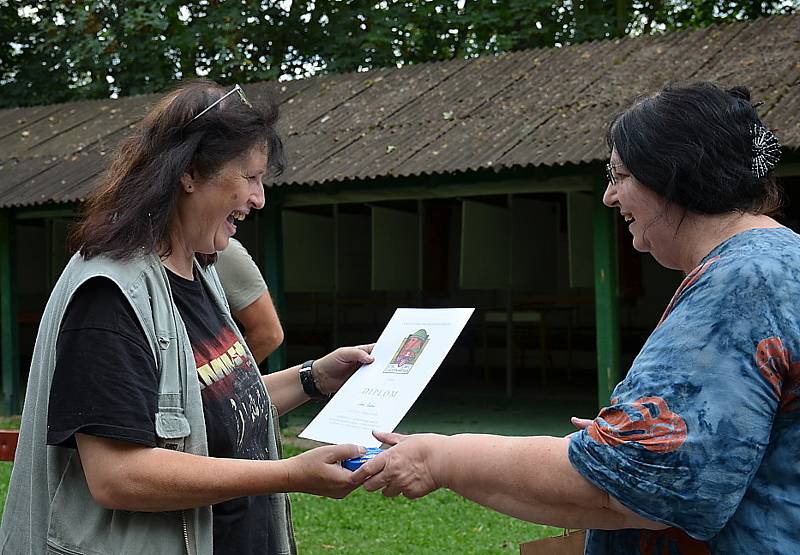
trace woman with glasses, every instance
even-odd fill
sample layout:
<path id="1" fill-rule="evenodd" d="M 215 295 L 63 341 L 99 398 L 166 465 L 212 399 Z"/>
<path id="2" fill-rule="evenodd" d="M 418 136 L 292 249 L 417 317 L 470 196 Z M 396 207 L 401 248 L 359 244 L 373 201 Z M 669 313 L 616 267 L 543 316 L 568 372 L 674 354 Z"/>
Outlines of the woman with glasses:
<path id="1" fill-rule="evenodd" d="M 693 553 L 800 553 L 800 465 L 800 250 L 800 236 L 772 218 L 781 198 L 771 174 L 781 152 L 776 137 L 762 124 L 746 88 L 723 89 L 705 82 L 688 86 L 671 86 L 638 101 L 612 121 L 607 134 L 611 157 L 604 203 L 621 214 L 636 250 L 649 253 L 664 267 L 682 271 L 686 276 L 625 377 L 613 392 L 611 404 L 592 420 L 573 419 L 580 430 L 565 438 L 375 434 L 378 439 L 395 445 L 354 472 L 368 490 L 382 489 L 385 496 L 419 497 L 443 486 L 477 502 L 525 520 L 569 528 L 588 528 L 586 554 Z"/>
<path id="2" fill-rule="evenodd" d="M 281 461 L 277 417 L 314 397 L 327 398 L 362 364 L 372 362 L 369 346 L 342 348 L 320 359 L 263 377 L 230 315 L 213 263 L 217 252 L 225 249 L 239 222 L 264 205 L 263 176 L 283 169 L 282 143 L 275 129 L 278 108 L 270 102 L 250 103 L 239 86 L 228 91 L 209 81 L 185 83 L 160 101 L 119 149 L 71 239 L 76 251 L 53 290 L 42 319 L 30 371 L 18 447 L 0 537 L 2 553 L 255 553 L 286 554 L 295 552 L 287 492 L 296 491 L 341 498 L 354 489 L 350 474 L 337 463 L 364 451 L 353 445 L 322 447 Z"/>

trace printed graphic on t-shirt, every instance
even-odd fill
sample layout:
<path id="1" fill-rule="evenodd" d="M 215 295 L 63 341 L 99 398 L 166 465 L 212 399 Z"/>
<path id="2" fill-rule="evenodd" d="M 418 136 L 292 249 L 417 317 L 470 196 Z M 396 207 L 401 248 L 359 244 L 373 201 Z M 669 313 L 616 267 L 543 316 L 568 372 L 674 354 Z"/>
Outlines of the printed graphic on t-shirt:
<path id="1" fill-rule="evenodd" d="M 223 379 L 237 368 L 242 367 L 248 369 L 253 367 L 247 355 L 246 350 L 242 344 L 230 330 L 225 328 L 221 337 L 208 340 L 196 346 L 194 352 L 201 389 Z M 232 345 L 221 354 L 218 349 L 230 343 Z"/>
<path id="2" fill-rule="evenodd" d="M 209 432 L 210 441 L 216 442 L 215 449 L 219 456 L 261 459 L 266 458 L 265 444 L 268 402 L 258 369 L 237 337 L 229 327 L 223 325 L 218 336 L 203 341 L 193 346 L 196 365 L 207 415 L 215 418 L 206 418 L 207 425 L 213 428 Z"/>

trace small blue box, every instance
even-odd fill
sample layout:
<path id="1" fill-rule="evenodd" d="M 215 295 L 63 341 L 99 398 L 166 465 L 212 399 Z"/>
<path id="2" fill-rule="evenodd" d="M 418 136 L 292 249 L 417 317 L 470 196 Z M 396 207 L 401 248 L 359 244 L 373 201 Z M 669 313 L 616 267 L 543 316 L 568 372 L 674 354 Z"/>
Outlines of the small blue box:
<path id="1" fill-rule="evenodd" d="M 357 470 L 359 467 L 379 454 L 384 450 L 377 448 L 366 448 L 366 453 L 361 456 L 347 459 L 341 462 L 342 466 L 347 469 L 353 471 Z"/>

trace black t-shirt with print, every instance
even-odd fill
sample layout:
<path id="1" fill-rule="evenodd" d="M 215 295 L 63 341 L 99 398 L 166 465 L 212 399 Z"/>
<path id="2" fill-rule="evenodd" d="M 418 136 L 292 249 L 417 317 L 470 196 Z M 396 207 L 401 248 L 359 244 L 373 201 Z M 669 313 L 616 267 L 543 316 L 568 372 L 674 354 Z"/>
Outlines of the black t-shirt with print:
<path id="1" fill-rule="evenodd" d="M 79 288 L 66 311 L 58 337 L 56 367 L 51 387 L 48 417 L 48 444 L 75 448 L 75 432 L 156 447 L 154 416 L 157 410 L 158 374 L 153 357 L 135 313 L 118 288 L 107 278 L 93 278 Z M 190 281 L 168 272 L 174 299 L 190 339 L 200 381 L 210 457 L 266 459 L 268 405 L 257 366 L 245 353 L 234 332 L 224 323 L 199 279 Z M 267 497 L 254 496 L 233 499 L 213 506 L 214 553 L 263 553 L 267 540 L 264 524 L 268 508 Z"/>

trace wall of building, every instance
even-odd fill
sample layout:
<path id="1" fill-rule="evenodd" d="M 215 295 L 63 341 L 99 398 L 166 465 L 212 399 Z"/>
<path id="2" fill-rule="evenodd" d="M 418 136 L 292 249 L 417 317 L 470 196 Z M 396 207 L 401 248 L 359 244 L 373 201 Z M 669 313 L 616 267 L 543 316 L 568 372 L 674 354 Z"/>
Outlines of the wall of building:
<path id="1" fill-rule="evenodd" d="M 503 388 L 507 347 L 506 324 L 498 320 L 510 310 L 515 313 L 541 313 L 541 322 L 519 322 L 512 330 L 513 364 L 521 386 L 539 387 L 545 367 L 547 382 L 593 388 L 596 374 L 591 231 L 591 212 L 573 214 L 570 193 L 541 194 L 492 195 L 445 199 L 324 205 L 290 209 L 283 212 L 285 307 L 282 318 L 286 332 L 287 360 L 291 363 L 317 357 L 339 344 L 374 342 L 397 306 L 439 307 L 472 305 L 478 309 L 440 371 L 437 379 Z M 677 282 L 674 275 L 658 271 L 638 253 L 631 254 L 632 264 L 639 265 L 637 291 L 624 308 L 625 346 L 623 360 L 628 364 L 659 316 Z M 254 223 L 250 232 L 242 228 L 240 234 L 246 245 L 258 234 Z"/>

